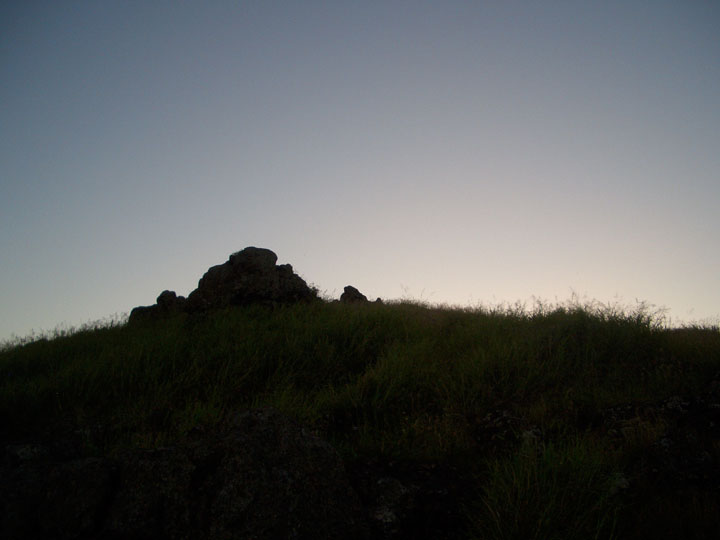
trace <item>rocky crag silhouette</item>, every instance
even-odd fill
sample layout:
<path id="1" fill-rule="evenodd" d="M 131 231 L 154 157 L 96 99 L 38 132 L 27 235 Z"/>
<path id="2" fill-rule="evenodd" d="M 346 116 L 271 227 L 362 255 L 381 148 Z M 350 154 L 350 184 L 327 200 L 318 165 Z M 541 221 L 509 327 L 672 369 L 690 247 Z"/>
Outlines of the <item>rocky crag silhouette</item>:
<path id="1" fill-rule="evenodd" d="M 317 290 L 308 286 L 306 282 L 294 272 L 290 264 L 277 265 L 277 255 L 267 248 L 248 247 L 231 255 L 225 263 L 209 268 L 199 281 L 197 289 L 191 292 L 187 298 L 177 295 L 174 291 L 166 290 L 159 295 L 154 305 L 136 307 L 131 312 L 129 322 L 134 323 L 145 320 L 162 318 L 179 313 L 196 313 L 236 305 L 258 304 L 275 305 L 319 300 Z M 348 303 L 367 302 L 367 298 L 354 287 L 346 286 L 340 300 Z"/>
<path id="2" fill-rule="evenodd" d="M 279 305 L 320 300 L 317 290 L 309 285 L 295 272 L 290 264 L 277 265 L 277 256 L 272 250 L 251 246 L 232 254 L 226 262 L 209 268 L 199 281 L 197 288 L 186 297 L 179 296 L 173 291 L 165 290 L 158 296 L 154 305 L 136 307 L 130 312 L 129 322 L 133 324 L 143 321 L 167 317 L 180 313 L 197 313 L 230 306 L 254 304 Z M 366 303 L 369 299 L 354 287 L 347 285 L 339 300 L 344 303 Z M 379 297 L 375 302 L 383 302 Z"/>

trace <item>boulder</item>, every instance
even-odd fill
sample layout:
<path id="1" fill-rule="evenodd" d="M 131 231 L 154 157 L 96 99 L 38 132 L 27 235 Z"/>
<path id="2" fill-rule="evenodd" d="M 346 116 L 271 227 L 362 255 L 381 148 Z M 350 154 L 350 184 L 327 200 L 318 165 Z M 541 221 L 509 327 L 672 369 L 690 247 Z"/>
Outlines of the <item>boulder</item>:
<path id="1" fill-rule="evenodd" d="M 188 307 L 191 312 L 234 305 L 243 305 L 253 303 L 263 303 L 267 304 L 288 303 L 311 300 L 317 298 L 316 292 L 307 286 L 304 280 L 294 273 L 291 264 L 276 265 L 277 255 L 268 249 L 250 247 L 231 255 L 224 264 L 211 267 L 199 281 L 198 288 L 188 296 Z"/>
<path id="2" fill-rule="evenodd" d="M 0 494 L 0 537 L 7 539 L 44 538 L 263 539 L 289 538 L 304 539 L 365 539 L 371 537 L 369 522 L 338 455 L 330 445 L 272 409 L 260 409 L 241 413 L 222 430 L 179 446 L 150 450 L 133 449 L 117 452 L 111 457 L 79 457 L 64 459 L 47 452 L 10 452 L 6 447 L 6 458 L 0 471 L 4 486 Z"/>
<path id="3" fill-rule="evenodd" d="M 362 294 L 359 290 L 352 286 L 346 286 L 343 293 L 340 298 L 340 301 L 345 303 L 368 302 L 368 300 L 366 296 Z"/>
<path id="4" fill-rule="evenodd" d="M 165 290 L 157 297 L 155 305 L 149 306 L 139 306 L 133 309 L 130 314 L 129 321 L 133 323 L 140 321 L 154 320 L 168 317 L 183 311 L 185 307 L 186 301 L 185 297 L 181 296 L 178 297 L 174 291 Z"/>
<path id="5" fill-rule="evenodd" d="M 159 309 L 164 312 L 181 311 L 184 307 L 186 301 L 185 297 L 181 296 L 178 297 L 174 291 L 165 290 L 157 297 L 156 302 Z"/>

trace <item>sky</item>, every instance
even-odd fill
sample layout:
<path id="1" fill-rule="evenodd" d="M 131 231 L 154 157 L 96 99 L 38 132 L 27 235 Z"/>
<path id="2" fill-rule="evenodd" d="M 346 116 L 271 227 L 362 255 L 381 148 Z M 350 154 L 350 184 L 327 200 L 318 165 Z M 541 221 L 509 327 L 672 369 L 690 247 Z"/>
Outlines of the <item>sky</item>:
<path id="1" fill-rule="evenodd" d="M 648 304 L 664 310 L 672 323 L 720 321 L 720 2 L 649 0 L 593 1 L 212 1 L 10 0 L 0 3 L 0 340 L 121 315 L 138 305 L 150 305 L 164 288 L 187 296 L 204 272 L 246 246 L 266 247 L 327 296 L 337 298 L 349 283 L 371 298 L 411 299 L 471 307 L 540 300 L 563 303 L 574 295 L 603 303 Z"/>

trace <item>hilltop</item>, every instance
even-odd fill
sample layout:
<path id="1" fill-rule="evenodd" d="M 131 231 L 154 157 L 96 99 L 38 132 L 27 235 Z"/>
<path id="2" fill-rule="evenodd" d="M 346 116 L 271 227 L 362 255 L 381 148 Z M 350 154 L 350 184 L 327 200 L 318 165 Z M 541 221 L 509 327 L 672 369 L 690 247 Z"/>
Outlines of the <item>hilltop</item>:
<path id="1" fill-rule="evenodd" d="M 154 306 L 136 311 L 129 324 L 114 324 L 9 347 L 0 352 L 0 440 L 3 450 L 0 534 L 3 538 L 39 537 L 268 538 L 711 538 L 720 528 L 720 331 L 710 327 L 667 329 L 641 308 L 633 312 L 592 305 L 547 306 L 534 309 L 463 309 L 404 302 L 370 302 L 349 286 L 342 302 L 323 299 L 286 265 L 277 266 L 269 251 L 251 247 L 208 271 L 186 300 L 165 290 Z"/>

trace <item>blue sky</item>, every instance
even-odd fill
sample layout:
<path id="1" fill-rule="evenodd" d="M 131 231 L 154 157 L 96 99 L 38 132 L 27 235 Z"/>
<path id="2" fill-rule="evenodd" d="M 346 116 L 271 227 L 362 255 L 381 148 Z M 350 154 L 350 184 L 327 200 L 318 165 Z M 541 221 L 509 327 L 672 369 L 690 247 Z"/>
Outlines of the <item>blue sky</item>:
<path id="1" fill-rule="evenodd" d="M 225 261 L 229 254 L 250 245 L 268 247 L 309 282 L 336 298 L 349 283 L 371 297 L 411 298 L 465 305 L 567 300 L 573 293 L 602 302 L 645 302 L 667 308 L 672 321 L 717 321 L 720 313 L 720 251 L 717 246 L 720 217 L 720 3 L 667 1 L 542 2 L 398 1 L 329 2 L 93 1 L 7 1 L 0 10 L 0 338 L 79 324 L 152 303 L 164 288 L 188 294 L 208 267 Z"/>

